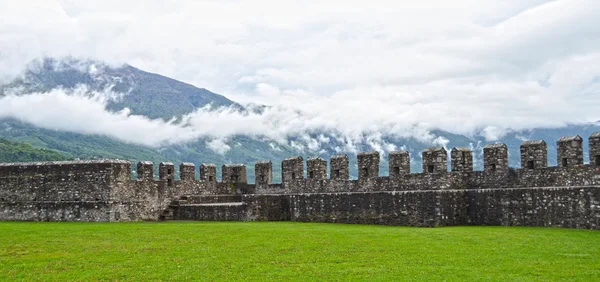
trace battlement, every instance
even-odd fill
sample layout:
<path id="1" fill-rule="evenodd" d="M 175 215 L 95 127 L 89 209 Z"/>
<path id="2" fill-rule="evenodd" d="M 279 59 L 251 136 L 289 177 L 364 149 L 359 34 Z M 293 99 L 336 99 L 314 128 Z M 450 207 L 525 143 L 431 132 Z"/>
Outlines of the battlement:
<path id="1" fill-rule="evenodd" d="M 349 156 L 344 154 L 332 156 L 329 161 L 319 157 L 310 157 L 305 160 L 300 156 L 286 158 L 281 163 L 281 184 L 273 182 L 273 162 L 269 160 L 257 161 L 254 166 L 255 184 L 248 184 L 246 164 L 224 164 L 221 168 L 221 180 L 217 180 L 217 167 L 213 164 L 199 164 L 199 179 L 196 179 L 196 165 L 187 162 L 179 164 L 179 178 L 174 163 L 162 162 L 158 164 L 158 177 L 154 178 L 154 163 L 147 161 L 137 162 L 137 179 L 131 180 L 131 165 L 130 161 L 112 160 L 78 161 L 0 164 L 0 203 L 17 203 L 21 207 L 35 206 L 40 210 L 30 213 L 26 219 L 40 220 L 46 203 L 68 202 L 73 204 L 68 209 L 77 209 L 83 202 L 102 207 L 101 215 L 93 215 L 98 220 L 133 220 L 141 218 L 153 218 L 168 205 L 170 200 L 181 195 L 290 195 L 314 193 L 336 193 L 412 191 L 474 190 L 508 188 L 561 187 L 600 185 L 600 132 L 589 136 L 589 148 L 590 164 L 583 164 L 583 138 L 576 136 L 563 137 L 556 141 L 558 166 L 548 167 L 548 154 L 546 141 L 540 140 L 524 141 L 520 147 L 521 168 L 510 168 L 508 161 L 508 147 L 504 144 L 488 144 L 483 149 L 483 171 L 474 171 L 473 166 L 473 151 L 465 147 L 453 147 L 449 153 L 445 147 L 426 148 L 422 153 L 422 172 L 411 173 L 410 168 L 411 155 L 408 151 L 388 152 L 389 176 L 378 175 L 381 162 L 379 151 L 357 153 L 358 180 L 351 180 L 349 172 Z M 53 220 L 57 218 L 87 218 L 76 211 L 67 215 L 43 215 Z"/>

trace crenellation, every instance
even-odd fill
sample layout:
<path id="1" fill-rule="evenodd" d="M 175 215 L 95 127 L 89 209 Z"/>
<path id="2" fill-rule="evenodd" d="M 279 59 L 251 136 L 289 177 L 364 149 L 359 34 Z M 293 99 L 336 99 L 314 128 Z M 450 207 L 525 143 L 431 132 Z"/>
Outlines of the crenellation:
<path id="1" fill-rule="evenodd" d="M 600 132 L 596 132 L 589 137 L 589 150 L 590 164 L 591 164 L 595 167 L 600 167 Z"/>
<path id="2" fill-rule="evenodd" d="M 496 144 L 490 144 L 486 145 L 483 149 L 484 159 L 484 172 L 488 173 L 497 174 L 503 174 L 508 173 L 509 166 L 508 161 L 508 147 L 502 143 Z"/>
<path id="3" fill-rule="evenodd" d="M 327 179 L 327 161 L 322 158 L 318 157 L 309 157 L 306 162 L 307 164 L 307 179 L 316 180 L 323 180 Z"/>
<path id="4" fill-rule="evenodd" d="M 370 152 L 361 152 L 357 154 L 358 172 L 358 177 L 359 181 L 362 180 L 366 180 L 375 178 L 379 177 L 379 169 L 380 157 L 379 152 L 375 151 Z"/>
<path id="5" fill-rule="evenodd" d="M 158 166 L 158 180 L 153 180 L 153 162 L 142 161 L 137 164 L 138 180 L 131 180 L 131 162 L 116 160 L 0 164 L 0 220 L 75 221 L 122 221 L 168 219 L 261 220 L 280 220 L 367 223 L 420 226 L 460 225 L 464 224 L 546 226 L 600 229 L 600 172 L 594 158 L 600 155 L 600 132 L 589 137 L 591 164 L 582 164 L 582 138 L 578 136 L 564 137 L 557 141 L 558 166 L 547 167 L 547 148 L 544 141 L 528 141 L 521 145 L 522 163 L 533 162 L 533 168 L 508 168 L 508 147 L 504 144 L 487 145 L 483 148 L 484 171 L 473 171 L 473 154 L 468 148 L 452 148 L 451 153 L 452 172 L 447 172 L 447 151 L 443 148 L 430 148 L 423 152 L 423 173 L 410 173 L 410 156 L 407 151 L 389 152 L 390 176 L 378 177 L 380 161 L 378 152 L 358 153 L 359 180 L 349 180 L 349 158 L 345 155 L 337 155 L 330 158 L 330 179 L 327 179 L 327 161 L 318 157 L 310 157 L 306 162 L 308 178 L 304 179 L 304 162 L 302 157 L 292 157 L 282 161 L 282 184 L 272 183 L 272 161 L 260 161 L 255 164 L 256 184 L 247 184 L 246 166 L 242 164 L 223 165 L 221 182 L 217 181 L 215 164 L 200 164 L 200 180 L 195 180 L 195 166 L 191 163 L 182 163 L 179 167 L 181 181 L 174 181 L 174 165 L 165 161 Z M 567 157 L 566 165 L 560 164 Z"/>
<path id="6" fill-rule="evenodd" d="M 164 181 L 166 181 L 168 187 L 173 186 L 174 180 L 175 171 L 174 167 L 175 167 L 173 163 L 169 162 L 161 162 L 159 165 L 159 180 Z"/>
<path id="7" fill-rule="evenodd" d="M 243 164 L 226 164 L 222 166 L 222 182 L 225 183 L 240 183 L 247 184 L 246 170 L 246 166 Z"/>
<path id="8" fill-rule="evenodd" d="M 344 154 L 338 154 L 340 155 L 335 155 L 331 157 L 330 162 L 330 179 L 337 181 L 349 181 L 349 157 Z"/>
<path id="9" fill-rule="evenodd" d="M 454 172 L 466 172 L 473 171 L 473 154 L 470 148 L 463 147 L 454 147 L 451 151 L 451 166 L 452 164 L 451 170 Z"/>
<path id="10" fill-rule="evenodd" d="M 404 176 L 410 174 L 410 156 L 409 151 L 403 150 L 401 151 L 392 151 L 388 153 L 389 157 L 389 174 L 390 178 L 399 178 Z"/>
<path id="11" fill-rule="evenodd" d="M 200 172 L 200 179 L 203 181 L 210 183 L 215 183 L 217 182 L 217 178 L 216 165 L 214 164 L 208 164 L 202 163 L 199 168 Z"/>
<path id="12" fill-rule="evenodd" d="M 272 184 L 272 163 L 269 159 L 268 161 L 257 161 L 255 164 L 255 183 L 257 187 L 261 187 L 266 186 Z"/>
<path id="13" fill-rule="evenodd" d="M 284 188 L 291 188 L 294 183 L 299 180 L 304 179 L 304 160 L 300 155 L 299 156 L 287 158 L 282 161 L 282 184 Z"/>
<path id="14" fill-rule="evenodd" d="M 572 166 L 579 165 L 583 164 L 583 139 L 578 135 L 574 136 L 570 136 L 562 137 L 557 141 L 557 163 L 558 167 L 567 167 Z"/>
<path id="15" fill-rule="evenodd" d="M 531 140 L 529 141 L 525 141 L 521 144 L 520 148 L 521 156 L 521 167 L 524 169 L 535 169 L 544 168 L 548 167 L 547 146 L 546 142 L 542 140 Z"/>
<path id="16" fill-rule="evenodd" d="M 137 165 L 137 179 L 141 181 L 151 181 L 155 178 L 153 176 L 154 172 L 153 167 L 153 163 L 149 161 L 139 161 Z"/>
<path id="17" fill-rule="evenodd" d="M 436 147 L 434 148 L 428 148 L 423 151 L 422 154 L 423 173 L 443 173 L 448 171 L 447 166 L 447 152 L 445 148 L 441 147 Z"/>
<path id="18" fill-rule="evenodd" d="M 180 164 L 180 179 L 184 181 L 190 181 L 195 180 L 195 165 L 192 163 L 190 163 L 185 162 Z"/>

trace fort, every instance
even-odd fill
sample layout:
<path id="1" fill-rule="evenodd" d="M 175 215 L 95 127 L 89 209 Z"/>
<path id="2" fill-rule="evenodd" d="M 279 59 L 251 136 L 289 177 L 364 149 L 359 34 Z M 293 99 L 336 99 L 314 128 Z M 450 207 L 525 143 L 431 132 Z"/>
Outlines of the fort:
<path id="1" fill-rule="evenodd" d="M 248 184 L 245 164 L 227 164 L 222 166 L 220 182 L 215 164 L 200 164 L 198 180 L 195 165 L 191 163 L 180 163 L 178 177 L 173 163 L 163 162 L 158 165 L 158 178 L 154 179 L 154 163 L 144 161 L 137 163 L 137 179 L 131 179 L 131 162 L 116 160 L 0 164 L 0 220 L 31 221 L 109 221 L 176 220 L 299 221 L 376 224 L 431 227 L 461 225 L 546 226 L 591 229 L 600 229 L 600 131 L 589 137 L 589 164 L 584 164 L 583 140 L 580 136 L 562 137 L 557 142 L 557 167 L 548 167 L 546 141 L 525 141 L 520 146 L 521 168 L 509 168 L 507 145 L 493 144 L 484 147 L 483 171 L 473 171 L 473 153 L 467 148 L 451 148 L 450 153 L 443 147 L 426 149 L 422 154 L 422 173 L 410 173 L 410 154 L 405 151 L 389 152 L 389 176 L 379 176 L 380 156 L 378 152 L 357 153 L 358 180 L 349 180 L 349 157 L 345 155 L 332 156 L 329 162 L 319 157 L 310 158 L 294 157 L 282 160 L 282 183 L 272 183 L 273 165 L 271 161 L 255 162 L 255 184 Z"/>

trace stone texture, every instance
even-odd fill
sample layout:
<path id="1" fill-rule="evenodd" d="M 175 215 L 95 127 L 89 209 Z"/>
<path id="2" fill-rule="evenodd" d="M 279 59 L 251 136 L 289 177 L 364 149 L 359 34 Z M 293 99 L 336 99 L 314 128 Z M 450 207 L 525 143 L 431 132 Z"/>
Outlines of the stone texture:
<path id="1" fill-rule="evenodd" d="M 408 151 L 402 150 L 404 151 L 392 151 L 388 153 L 389 157 L 389 174 L 390 178 L 400 178 L 406 175 L 410 174 L 410 156 Z"/>
<path id="2" fill-rule="evenodd" d="M 461 147 L 454 147 L 451 151 L 451 170 L 454 172 L 466 172 L 473 171 L 473 156 L 472 152 L 469 148 Z"/>
<path id="3" fill-rule="evenodd" d="M 287 158 L 282 161 L 282 184 L 284 188 L 291 187 L 294 183 L 304 179 L 304 162 L 302 157 L 299 156 L 295 157 Z"/>
<path id="4" fill-rule="evenodd" d="M 200 171 L 200 179 L 204 181 L 212 183 L 216 183 L 217 179 L 216 174 L 216 165 L 212 164 L 203 164 L 205 163 L 201 164 L 199 169 Z"/>
<path id="5" fill-rule="evenodd" d="M 161 162 L 159 165 L 159 180 L 165 181 L 167 184 L 167 186 L 173 186 L 175 173 L 174 164 L 170 162 Z"/>
<path id="6" fill-rule="evenodd" d="M 344 154 L 334 155 L 330 160 L 330 179 L 338 181 L 349 181 L 349 160 L 348 156 Z"/>
<path id="7" fill-rule="evenodd" d="M 557 163 L 559 167 L 565 167 L 583 164 L 583 140 L 579 135 L 573 136 L 561 137 L 557 142 Z"/>
<path id="8" fill-rule="evenodd" d="M 180 166 L 180 179 L 188 181 L 195 180 L 195 165 L 192 163 L 181 163 Z"/>
<path id="9" fill-rule="evenodd" d="M 433 164 L 433 172 L 394 174 L 394 167 L 409 167 L 408 153 L 389 153 L 390 176 L 378 176 L 379 154 L 375 152 L 357 154 L 359 168 L 365 168 L 367 173 L 356 180 L 348 180 L 348 157 L 344 155 L 331 157 L 331 179 L 326 178 L 326 160 L 311 157 L 307 162 L 308 171 L 314 171 L 310 178 L 304 179 L 304 163 L 301 157 L 288 158 L 282 162 L 284 180 L 282 184 L 271 184 L 272 162 L 257 162 L 255 170 L 259 175 L 270 176 L 253 184 L 247 184 L 245 165 L 224 165 L 223 170 L 223 181 L 216 181 L 216 165 L 200 164 L 200 180 L 195 179 L 194 164 L 186 163 L 180 165 L 180 180 L 174 179 L 174 164 L 159 163 L 157 180 L 153 179 L 153 166 L 151 162 L 137 163 L 138 180 L 131 180 L 131 163 L 114 160 L 0 164 L 0 220 L 71 221 L 120 221 L 170 219 L 235 220 L 283 220 L 408 225 L 413 226 L 492 225 L 555 226 L 594 229 L 600 229 L 600 173 L 595 164 L 576 164 L 567 162 L 567 166 L 543 167 L 540 163 L 547 163 L 545 142 L 537 141 L 523 143 L 522 152 L 523 160 L 534 160 L 534 168 L 508 168 L 506 145 L 502 144 L 489 145 L 484 148 L 484 171 L 472 171 L 472 165 L 455 166 L 453 162 L 463 163 L 465 149 L 452 149 L 453 172 L 448 172 L 446 166 L 446 151 L 442 148 L 425 150 L 423 158 L 426 164 Z M 576 137 L 566 137 L 557 141 L 559 156 L 581 161 L 581 146 Z M 599 151 L 600 137 L 599 133 L 590 137 L 590 152 L 592 156 Z"/>
<path id="10" fill-rule="evenodd" d="M 589 137 L 589 150 L 590 162 L 593 166 L 598 167 L 600 167 L 600 132 L 596 132 Z"/>
<path id="11" fill-rule="evenodd" d="M 521 158 L 521 167 L 527 169 L 533 169 L 544 168 L 548 166 L 547 145 L 545 141 L 541 140 L 531 140 L 529 141 L 525 141 L 521 144 L 520 148 Z"/>
<path id="12" fill-rule="evenodd" d="M 307 159 L 307 179 L 316 180 L 326 180 L 327 178 L 327 161 L 322 158 L 318 157 L 311 157 Z"/>
<path id="13" fill-rule="evenodd" d="M 379 177 L 379 167 L 380 157 L 379 152 L 375 151 L 370 152 L 362 152 L 357 154 L 358 172 L 358 177 L 359 181 L 362 180 L 366 180 Z"/>
<path id="14" fill-rule="evenodd" d="M 442 147 L 438 147 L 436 148 L 429 148 L 425 149 L 422 153 L 422 157 L 423 171 L 425 173 L 443 173 L 447 172 L 447 151 Z"/>
<path id="15" fill-rule="evenodd" d="M 222 166 L 222 182 L 227 183 L 242 183 L 247 184 L 246 167 L 244 164 L 227 164 Z"/>
<path id="16" fill-rule="evenodd" d="M 506 144 L 501 143 L 497 144 L 489 144 L 485 146 L 483 150 L 484 158 L 484 171 L 488 173 L 496 174 L 500 175 L 508 173 L 509 166 L 508 163 L 508 149 Z"/>
<path id="17" fill-rule="evenodd" d="M 153 167 L 153 163 L 149 161 L 139 161 L 137 165 L 137 176 L 138 180 L 145 181 L 150 181 L 154 179 L 153 174 L 154 172 Z"/>
<path id="18" fill-rule="evenodd" d="M 269 159 L 269 161 L 259 161 L 255 163 L 255 182 L 257 186 L 263 186 L 272 184 L 272 163 Z"/>

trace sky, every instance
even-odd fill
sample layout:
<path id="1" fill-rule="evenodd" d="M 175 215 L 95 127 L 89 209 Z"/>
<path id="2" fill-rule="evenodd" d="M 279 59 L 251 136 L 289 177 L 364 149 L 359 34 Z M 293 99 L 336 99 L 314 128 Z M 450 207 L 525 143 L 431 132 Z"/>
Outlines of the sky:
<path id="1" fill-rule="evenodd" d="M 479 0 L 433 1 L 234 1 L 12 1 L 0 0 L 0 84 L 21 75 L 30 61 L 44 57 L 71 57 L 99 60 L 116 67 L 125 63 L 205 88 L 239 102 L 272 105 L 272 109 L 262 115 L 241 116 L 225 109 L 215 114 L 202 109 L 188 115 L 186 125 L 147 119 L 124 112 L 111 113 L 103 109 L 106 99 L 57 90 L 30 97 L 7 97 L 0 99 L 0 117 L 13 117 L 39 125 L 86 133 L 107 134 L 123 140 L 149 140 L 147 145 L 161 144 L 167 140 L 130 129 L 140 125 L 159 130 L 172 130 L 175 142 L 211 135 L 215 138 L 211 144 L 222 149 L 230 135 L 267 133 L 267 137 L 282 140 L 290 135 L 322 130 L 357 139 L 366 131 L 370 137 L 389 133 L 435 140 L 426 130 L 436 128 L 467 135 L 480 134 L 493 141 L 510 131 L 541 127 L 559 127 L 568 124 L 600 121 L 600 14 L 600 0 L 519 0 L 495 1 Z M 91 109 L 65 117 L 49 110 L 48 103 L 63 108 Z M 81 120 L 90 111 L 107 122 L 105 127 Z M 27 110 L 37 112 L 37 117 L 27 117 L 21 113 Z M 217 125 L 207 131 L 207 115 Z M 115 125 L 123 128 L 114 133 Z"/>

